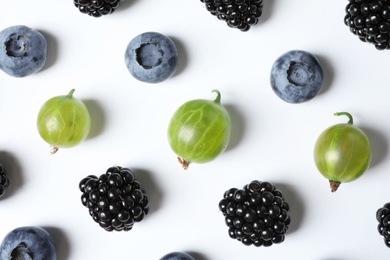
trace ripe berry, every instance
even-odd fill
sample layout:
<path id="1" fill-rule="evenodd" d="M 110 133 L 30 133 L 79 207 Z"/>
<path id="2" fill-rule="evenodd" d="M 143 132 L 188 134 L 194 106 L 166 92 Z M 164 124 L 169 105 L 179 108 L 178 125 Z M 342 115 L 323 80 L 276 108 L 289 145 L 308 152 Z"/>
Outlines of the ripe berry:
<path id="1" fill-rule="evenodd" d="M 384 242 L 386 246 L 390 248 L 390 203 L 386 203 L 383 207 L 379 208 L 376 213 L 376 218 L 379 223 L 377 227 L 377 229 L 380 235 L 383 236 Z"/>
<path id="2" fill-rule="evenodd" d="M 127 231 L 131 230 L 135 222 L 141 222 L 149 211 L 149 200 L 145 191 L 141 186 L 140 182 L 136 179 L 133 172 L 127 168 L 123 168 L 118 166 L 108 168 L 106 173 L 98 177 L 94 175 L 90 175 L 82 179 L 79 184 L 79 188 L 82 193 L 81 197 L 81 201 L 84 206 L 88 208 L 91 216 L 101 227 L 107 231 Z"/>
<path id="3" fill-rule="evenodd" d="M 74 0 L 74 5 L 78 8 L 81 13 L 87 14 L 93 17 L 99 17 L 113 13 L 115 9 L 119 6 L 121 1 L 124 1 L 122 0 Z"/>
<path id="4" fill-rule="evenodd" d="M 0 164 L 0 197 L 4 195 L 6 189 L 8 188 L 9 184 L 9 180 L 7 176 L 7 173 L 4 167 Z"/>
<path id="5" fill-rule="evenodd" d="M 220 20 L 225 21 L 229 27 L 236 28 L 242 31 L 249 31 L 250 27 L 257 24 L 259 18 L 262 16 L 263 0 L 201 0 L 200 1 L 205 4 L 206 9 Z"/>
<path id="6" fill-rule="evenodd" d="M 377 0 L 373 1 L 361 0 L 350 0 L 345 9 L 346 14 L 343 22 L 349 27 L 351 32 L 357 36 L 360 40 L 374 45 L 379 50 L 390 49 L 390 0 Z"/>
<path id="7" fill-rule="evenodd" d="M 228 231 L 230 238 L 240 240 L 244 245 L 267 246 L 283 242 L 290 223 L 289 207 L 288 203 L 284 200 L 282 192 L 269 182 L 262 182 L 255 180 L 244 186 L 243 189 L 231 188 L 225 192 L 223 198 L 219 203 L 219 208 L 225 218 L 225 224 L 229 227 Z"/>

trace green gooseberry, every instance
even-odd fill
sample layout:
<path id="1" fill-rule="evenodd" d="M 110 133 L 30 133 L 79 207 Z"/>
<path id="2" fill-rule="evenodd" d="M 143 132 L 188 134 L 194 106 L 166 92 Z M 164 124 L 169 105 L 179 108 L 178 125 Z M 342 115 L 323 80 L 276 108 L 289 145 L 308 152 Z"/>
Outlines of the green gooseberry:
<path id="1" fill-rule="evenodd" d="M 350 119 L 347 123 L 343 123 L 337 124 L 326 129 L 322 132 L 315 143 L 314 152 L 314 158 L 316 166 L 322 175 L 329 180 L 331 191 L 335 192 L 341 183 L 350 182 L 355 180 L 361 176 L 369 167 L 371 162 L 372 156 L 370 141 L 364 132 L 359 128 L 353 125 L 353 117 L 347 112 L 336 112 L 335 116 L 344 115 Z"/>
<path id="2" fill-rule="evenodd" d="M 89 113 L 86 107 L 82 101 L 72 96 L 76 89 L 72 89 L 67 95 L 57 96 L 50 99 L 45 102 L 40 109 L 37 120 L 37 125 L 38 131 L 43 140 L 52 146 L 51 154 L 53 154 L 57 152 L 59 148 L 67 148 L 75 146 L 84 140 L 85 140 L 89 133 L 91 122 Z"/>
<path id="3" fill-rule="evenodd" d="M 172 149 L 178 156 L 178 160 L 182 165 L 184 169 L 187 169 L 190 163 L 205 163 L 213 160 L 225 150 L 229 142 L 231 134 L 231 120 L 228 112 L 221 103 L 221 93 L 217 90 L 212 90 L 218 95 L 214 101 L 201 99 L 192 100 L 185 103 L 177 109 L 170 121 L 168 129 L 168 137 L 169 143 Z"/>

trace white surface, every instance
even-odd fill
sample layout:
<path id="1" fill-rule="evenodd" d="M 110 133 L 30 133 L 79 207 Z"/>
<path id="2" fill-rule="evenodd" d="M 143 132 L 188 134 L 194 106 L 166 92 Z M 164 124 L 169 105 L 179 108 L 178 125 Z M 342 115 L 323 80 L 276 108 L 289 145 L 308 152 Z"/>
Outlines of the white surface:
<path id="1" fill-rule="evenodd" d="M 1 1 L 0 29 L 20 23 L 41 31 L 48 40 L 48 61 L 43 71 L 20 80 L 0 72 L 0 161 L 7 167 L 12 183 L 4 198 L 0 200 L 1 213 L 0 238 L 16 226 L 37 225 L 48 228 L 56 240 L 59 259 L 131 259 L 156 260 L 170 251 L 192 251 L 197 260 L 275 259 L 344 260 L 388 259 L 390 254 L 376 230 L 375 210 L 390 200 L 388 146 L 390 136 L 389 105 L 389 52 L 381 52 L 357 39 L 343 23 L 346 1 L 306 0 L 264 0 L 264 13 L 258 25 L 245 33 L 232 29 L 209 14 L 199 0 L 126 0 L 113 15 L 96 19 L 78 12 L 71 0 L 57 1 L 44 0 L 38 1 L 21 0 L 17 1 Z M 273 182 L 283 191 L 291 207 L 292 223 L 284 243 L 267 248 L 247 247 L 229 238 L 222 214 L 218 210 L 218 203 L 226 189 L 240 187 L 254 179 Z M 169 146 L 166 136 L 167 126 L 173 112 L 184 102 L 196 98 L 214 99 L 213 88 L 221 90 L 223 103 L 230 112 L 233 123 L 233 136 L 227 151 L 212 163 L 191 166 L 188 171 L 182 170 Z M 151 202 L 151 213 L 128 233 L 108 233 L 95 224 L 80 201 L 79 180 L 90 174 L 100 175 L 113 164 L 133 168 L 149 194 Z M 332 116 L 335 111 L 349 111 L 354 117 L 355 124 L 365 130 L 372 143 L 373 161 L 370 170 L 356 182 L 342 185 L 336 193 L 331 193 L 327 182 L 315 168 L 312 152 L 316 138 L 325 128 L 339 122 L 345 122 L 347 118 Z M 89 139 L 75 148 L 61 150 L 55 155 L 49 155 L 49 146 L 40 138 L 36 129 L 36 116 L 41 105 L 50 97 L 67 93 L 72 88 L 76 89 L 75 96 L 85 101 L 93 120 L 93 126 Z M 276 58 L 290 49 L 305 49 L 318 57 L 327 75 L 325 85 L 319 96 L 309 102 L 296 105 L 285 103 L 274 94 L 269 83 L 270 68 Z M 123 55 L 128 42 L 137 35 L 146 31 L 156 31 L 171 37 L 179 48 L 181 66 L 173 78 L 152 86 L 135 80 L 126 69 Z"/>

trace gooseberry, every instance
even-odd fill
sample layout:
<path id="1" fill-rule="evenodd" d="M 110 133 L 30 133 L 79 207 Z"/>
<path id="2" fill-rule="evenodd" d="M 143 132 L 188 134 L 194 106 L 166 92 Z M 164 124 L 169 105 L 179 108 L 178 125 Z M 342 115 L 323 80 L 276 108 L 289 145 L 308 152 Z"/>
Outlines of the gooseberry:
<path id="1" fill-rule="evenodd" d="M 53 97 L 45 102 L 40 109 L 38 114 L 37 125 L 38 131 L 40 135 L 46 142 L 52 146 L 51 154 L 56 153 L 59 148 L 67 148 L 75 146 L 84 140 L 87 136 L 89 132 L 91 122 L 89 113 L 84 103 L 80 100 L 73 97 L 74 89 L 73 89 L 66 95 Z"/>
<path id="2" fill-rule="evenodd" d="M 322 175 L 329 180 L 332 193 L 336 191 L 341 183 L 350 182 L 355 180 L 361 176 L 370 166 L 372 155 L 370 141 L 364 132 L 359 128 L 353 125 L 353 119 L 350 113 L 344 112 L 336 112 L 335 116 L 344 115 L 350 119 L 347 123 L 343 123 L 337 124 L 326 129 L 322 132 L 315 143 L 314 152 L 314 158 L 316 166 Z"/>
<path id="3" fill-rule="evenodd" d="M 169 143 L 172 149 L 178 156 L 178 160 L 182 165 L 184 169 L 187 169 L 190 163 L 205 163 L 213 160 L 225 150 L 229 141 L 231 133 L 231 120 L 228 111 L 220 104 L 221 96 L 219 90 L 213 90 L 217 95 L 215 101 L 199 99 L 188 101 L 178 108 L 171 119 L 168 129 L 168 137 Z"/>

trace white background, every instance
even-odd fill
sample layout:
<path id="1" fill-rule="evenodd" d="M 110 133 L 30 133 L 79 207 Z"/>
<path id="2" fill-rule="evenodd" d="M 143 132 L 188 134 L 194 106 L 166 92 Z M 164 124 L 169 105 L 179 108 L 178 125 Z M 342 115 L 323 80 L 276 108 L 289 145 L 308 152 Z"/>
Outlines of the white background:
<path id="1" fill-rule="evenodd" d="M 126 0 L 112 15 L 96 19 L 80 13 L 70 0 L 19 1 L 0 1 L 0 28 L 21 24 L 39 30 L 48 40 L 48 60 L 43 70 L 26 78 L 14 78 L 0 72 L 0 162 L 8 169 L 11 185 L 0 201 L 0 237 L 4 237 L 10 230 L 18 226 L 35 225 L 47 228 L 56 241 L 59 260 L 102 259 L 131 259 L 156 260 L 171 251 L 191 252 L 198 260 L 273 259 L 341 260 L 389 259 L 390 252 L 377 232 L 376 210 L 390 200 L 389 147 L 390 130 L 389 109 L 389 51 L 378 51 L 371 45 L 361 42 L 344 24 L 346 0 L 264 0 L 264 13 L 258 24 L 247 33 L 232 29 L 209 14 L 199 0 Z M 248 247 L 229 238 L 222 214 L 218 211 L 218 203 L 226 189 L 240 187 L 255 179 L 272 182 L 281 189 L 291 207 L 292 222 L 284 243 L 267 248 Z M 186 172 L 180 166 L 167 141 L 167 126 L 174 111 L 183 103 L 192 99 L 214 99 L 216 95 L 210 91 L 215 88 L 221 91 L 223 103 L 229 111 L 233 122 L 232 139 L 226 152 L 212 162 L 200 165 L 192 164 Z M 100 175 L 113 164 L 132 168 L 150 196 L 150 214 L 129 232 L 106 232 L 92 220 L 80 201 L 79 180 L 90 174 Z M 372 143 L 373 157 L 371 168 L 357 181 L 341 185 L 337 193 L 331 193 L 326 179 L 321 176 L 314 165 L 313 148 L 317 137 L 325 128 L 340 122 L 346 122 L 348 118 L 332 116 L 336 111 L 348 111 L 353 115 L 355 124 L 365 131 Z M 50 155 L 50 147 L 40 137 L 36 128 L 36 119 L 40 106 L 50 97 L 67 94 L 72 87 L 76 89 L 74 96 L 83 100 L 91 113 L 92 129 L 87 140 L 75 148 L 59 150 L 58 154 Z M 271 66 L 277 57 L 292 49 L 307 50 L 318 58 L 325 72 L 325 83 L 320 94 L 308 103 L 289 104 L 279 99 L 272 91 L 269 80 Z M 171 37 L 177 45 L 180 55 L 180 65 L 176 74 L 165 82 L 153 85 L 139 82 L 130 75 L 125 66 L 124 53 L 128 42 L 137 35 L 147 31 L 156 31 Z"/>

